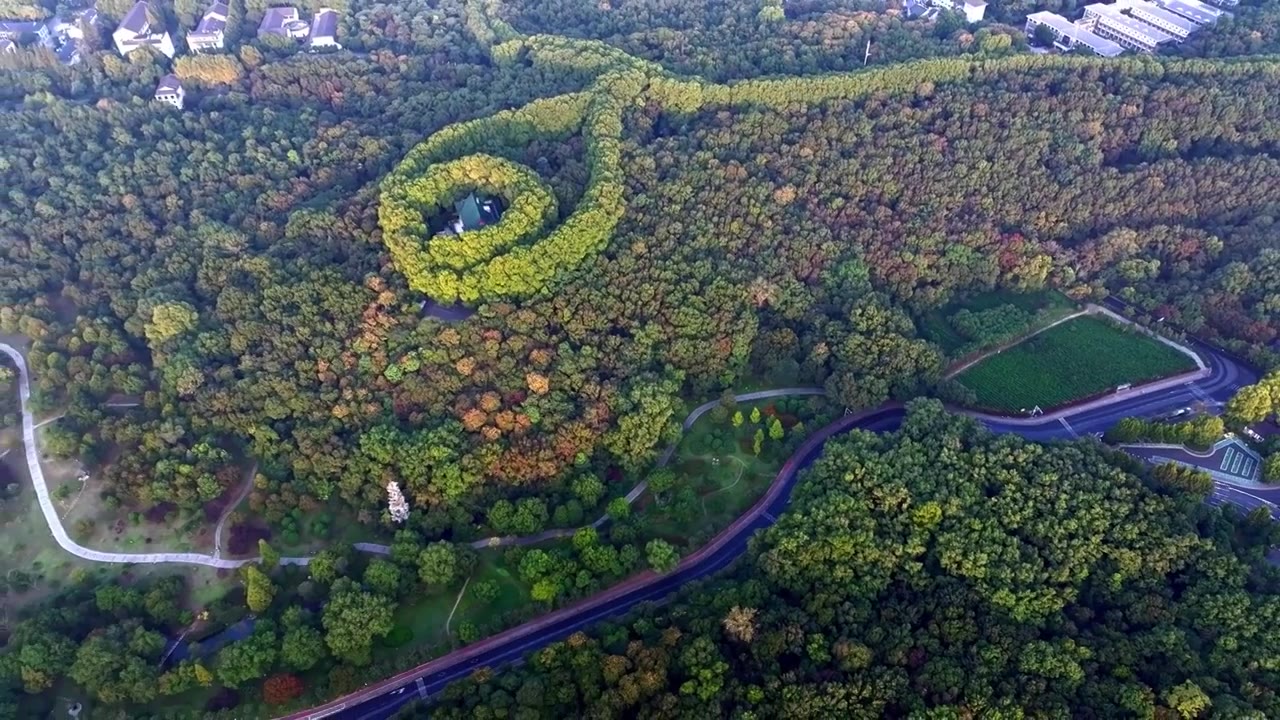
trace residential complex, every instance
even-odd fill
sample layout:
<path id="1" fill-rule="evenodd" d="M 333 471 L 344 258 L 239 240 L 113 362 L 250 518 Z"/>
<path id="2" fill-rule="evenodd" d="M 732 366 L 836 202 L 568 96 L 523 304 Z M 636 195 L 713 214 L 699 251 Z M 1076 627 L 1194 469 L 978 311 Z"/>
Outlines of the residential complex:
<path id="1" fill-rule="evenodd" d="M 1047 12 L 1039 12 L 1028 15 L 1025 29 L 1029 38 L 1034 37 L 1040 27 L 1047 28 L 1055 37 L 1054 45 L 1067 51 L 1080 46 L 1087 47 L 1096 54 L 1108 57 L 1118 54 L 1116 47 L 1150 54 L 1165 46 L 1185 40 L 1204 26 L 1214 24 L 1225 12 L 1196 0 L 1118 0 L 1112 4 L 1097 3 L 1084 6 L 1084 16 L 1074 23 L 1059 15 Z"/>
<path id="2" fill-rule="evenodd" d="M 225 0 L 214 0 L 201 18 L 194 30 L 188 32 L 186 36 L 188 46 L 193 53 L 223 50 L 225 39 L 224 35 L 228 16 L 228 6 Z"/>
<path id="3" fill-rule="evenodd" d="M 124 56 L 142 47 L 151 47 L 167 57 L 172 58 L 176 52 L 171 37 L 158 15 L 153 15 L 151 8 L 146 0 L 139 0 L 130 10 L 113 33 L 113 39 L 118 52 Z"/>
<path id="4" fill-rule="evenodd" d="M 32 46 L 44 48 L 53 52 L 60 62 L 67 65 L 72 65 L 80 61 L 86 31 L 95 31 L 98 23 L 98 11 L 93 6 L 71 12 L 69 22 L 60 16 L 38 21 L 20 20 L 0 20 L 0 53 L 16 53 L 22 43 L 28 43 Z"/>
<path id="5" fill-rule="evenodd" d="M 1176 38 L 1162 30 L 1122 12 L 1120 4 L 1108 5 L 1099 3 L 1084 6 L 1083 24 L 1086 28 L 1105 38 L 1111 39 L 1128 49 L 1148 53 L 1155 52 L 1159 47 L 1176 42 Z"/>
<path id="6" fill-rule="evenodd" d="M 1082 46 L 1087 48 L 1097 55 L 1104 57 L 1114 57 L 1124 53 L 1124 48 L 1117 43 L 1097 35 L 1079 24 L 1074 23 L 1059 15 L 1045 11 L 1027 15 L 1026 30 L 1028 37 L 1033 37 L 1037 28 L 1041 26 L 1047 27 L 1055 36 L 1054 45 L 1065 52 Z"/>

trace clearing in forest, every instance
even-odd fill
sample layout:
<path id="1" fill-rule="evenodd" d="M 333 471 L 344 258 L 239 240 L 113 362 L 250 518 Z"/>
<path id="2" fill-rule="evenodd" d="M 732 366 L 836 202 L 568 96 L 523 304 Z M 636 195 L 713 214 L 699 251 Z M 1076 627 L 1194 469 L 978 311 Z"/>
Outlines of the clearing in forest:
<path id="1" fill-rule="evenodd" d="M 1195 369 L 1196 365 L 1187 355 L 1157 340 L 1097 317 L 1087 316 L 1068 321 L 988 358 L 957 376 L 959 382 L 976 393 L 978 407 L 1001 411 L 1016 412 L 1036 406 L 1046 409 L 1106 392 L 1126 383 L 1137 384 Z"/>

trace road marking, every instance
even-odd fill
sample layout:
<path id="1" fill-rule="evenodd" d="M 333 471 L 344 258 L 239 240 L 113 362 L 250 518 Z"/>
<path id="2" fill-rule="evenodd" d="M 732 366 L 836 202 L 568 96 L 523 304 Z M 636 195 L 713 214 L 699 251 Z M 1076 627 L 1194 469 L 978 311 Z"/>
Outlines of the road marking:
<path id="1" fill-rule="evenodd" d="M 1194 382 L 1189 382 L 1184 384 L 1190 391 L 1194 395 L 1200 400 L 1208 402 L 1213 399 L 1197 386 Z"/>
<path id="2" fill-rule="evenodd" d="M 1073 438 L 1078 438 L 1079 436 L 1072 426 L 1067 421 L 1066 417 L 1060 417 L 1059 421 L 1064 428 L 1070 433 Z"/>
<path id="3" fill-rule="evenodd" d="M 422 677 L 418 677 L 416 681 L 420 697 L 423 699 L 427 699 L 428 695 L 425 682 Z"/>
<path id="4" fill-rule="evenodd" d="M 776 523 L 778 521 L 770 512 L 766 512 L 762 514 L 766 518 L 772 523 Z"/>

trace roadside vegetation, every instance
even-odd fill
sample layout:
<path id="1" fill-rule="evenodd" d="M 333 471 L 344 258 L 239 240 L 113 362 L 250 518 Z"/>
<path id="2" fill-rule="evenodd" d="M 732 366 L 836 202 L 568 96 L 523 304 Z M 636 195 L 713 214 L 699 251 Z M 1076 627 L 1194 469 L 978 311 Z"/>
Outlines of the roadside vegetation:
<path id="1" fill-rule="evenodd" d="M 1016 414 L 1037 406 L 1045 410 L 1114 390 L 1120 385 L 1143 383 L 1194 369 L 1196 365 L 1187 355 L 1144 334 L 1121 327 L 1111 321 L 1092 316 L 1085 316 L 1068 321 L 987 358 L 957 376 L 959 382 L 974 392 L 977 407 Z"/>
<path id="2" fill-rule="evenodd" d="M 1151 421 L 1138 418 L 1124 418 L 1106 432 L 1104 438 L 1109 443 L 1127 443 L 1150 442 L 1184 445 L 1196 449 L 1207 449 L 1223 437 L 1225 432 L 1225 423 L 1222 417 L 1205 414 L 1182 422 L 1172 423 L 1155 420 Z"/>

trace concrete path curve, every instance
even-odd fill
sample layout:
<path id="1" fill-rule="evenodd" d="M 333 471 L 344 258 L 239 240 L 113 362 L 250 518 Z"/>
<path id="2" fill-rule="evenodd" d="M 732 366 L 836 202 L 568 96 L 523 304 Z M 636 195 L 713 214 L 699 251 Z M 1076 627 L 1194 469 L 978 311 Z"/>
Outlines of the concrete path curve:
<path id="1" fill-rule="evenodd" d="M 191 564 L 226 569 L 232 569 L 256 562 L 259 558 L 228 559 L 197 553 L 127 553 L 98 551 L 78 544 L 69 536 L 58 515 L 40 464 L 35 432 L 36 423 L 30 408 L 30 377 L 25 358 L 17 349 L 5 343 L 0 343 L 0 351 L 9 357 L 17 368 L 23 442 L 29 474 L 41 509 L 54 540 L 65 551 L 79 558 L 95 562 L 133 564 Z M 310 558 L 282 558 L 282 564 L 305 565 Z"/>

